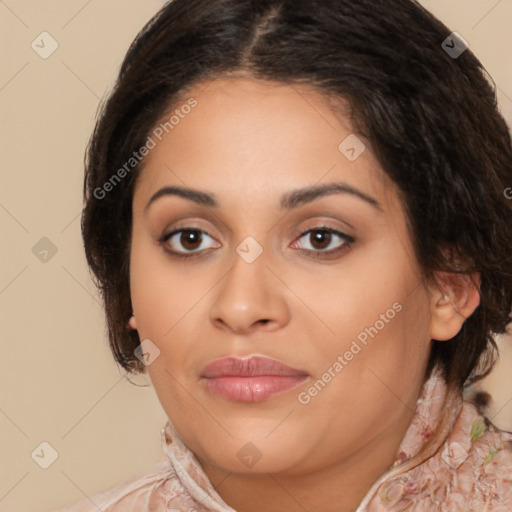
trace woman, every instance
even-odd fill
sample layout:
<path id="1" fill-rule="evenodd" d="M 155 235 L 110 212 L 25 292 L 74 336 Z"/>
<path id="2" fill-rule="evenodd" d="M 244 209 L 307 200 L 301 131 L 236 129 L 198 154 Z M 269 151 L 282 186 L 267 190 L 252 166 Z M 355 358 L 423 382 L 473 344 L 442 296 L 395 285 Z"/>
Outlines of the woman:
<path id="1" fill-rule="evenodd" d="M 128 51 L 112 94 L 104 105 L 88 149 L 82 227 L 87 260 L 103 295 L 111 346 L 116 361 L 128 372 L 147 372 L 169 420 L 161 433 L 164 461 L 131 479 L 62 511 L 321 511 L 504 511 L 512 509 L 512 434 L 496 429 L 468 397 L 468 385 L 490 372 L 496 355 L 492 335 L 506 331 L 512 307 L 512 204 L 504 192 L 512 182 L 512 144 L 506 123 L 497 110 L 495 95 L 480 64 L 460 36 L 451 32 L 414 1 L 175 0 L 166 4 L 141 32 Z"/>

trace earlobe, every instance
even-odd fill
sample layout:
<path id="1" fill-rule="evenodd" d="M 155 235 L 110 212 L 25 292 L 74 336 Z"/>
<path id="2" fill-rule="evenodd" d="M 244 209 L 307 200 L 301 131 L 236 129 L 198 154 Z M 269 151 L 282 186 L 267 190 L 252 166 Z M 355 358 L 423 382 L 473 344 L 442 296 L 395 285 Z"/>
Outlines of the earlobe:
<path id="1" fill-rule="evenodd" d="M 136 324 L 136 320 L 134 315 L 132 312 L 132 315 L 129 320 L 127 324 L 127 327 L 131 328 L 132 330 L 136 330 L 137 328 Z"/>
<path id="2" fill-rule="evenodd" d="M 474 313 L 480 302 L 480 290 L 481 279 L 479 274 L 473 274 L 437 273 L 438 286 L 432 288 L 431 293 L 431 339 L 436 340 L 443 341 L 451 339 L 460 331 L 465 320 Z"/>

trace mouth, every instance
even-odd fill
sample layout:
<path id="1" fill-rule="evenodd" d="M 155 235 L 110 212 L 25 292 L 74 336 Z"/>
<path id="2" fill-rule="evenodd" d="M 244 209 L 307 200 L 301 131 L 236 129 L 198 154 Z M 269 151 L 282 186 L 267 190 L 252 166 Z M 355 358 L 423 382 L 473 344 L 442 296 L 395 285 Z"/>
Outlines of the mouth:
<path id="1" fill-rule="evenodd" d="M 253 356 L 249 358 L 228 357 L 216 360 L 206 366 L 200 376 L 207 389 L 212 393 L 234 401 L 245 402 L 257 402 L 265 400 L 294 388 L 301 384 L 311 376 L 303 370 L 296 369 L 273 359 L 261 356 Z"/>

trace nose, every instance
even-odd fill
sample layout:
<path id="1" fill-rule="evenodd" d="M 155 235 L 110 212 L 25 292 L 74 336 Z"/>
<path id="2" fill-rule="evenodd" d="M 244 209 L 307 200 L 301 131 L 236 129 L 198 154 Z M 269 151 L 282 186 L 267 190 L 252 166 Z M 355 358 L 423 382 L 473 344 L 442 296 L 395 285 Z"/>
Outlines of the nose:
<path id="1" fill-rule="evenodd" d="M 232 268 L 221 281 L 217 289 L 217 293 L 210 309 L 210 318 L 216 327 L 222 329 L 227 329 L 236 334 L 247 334 L 260 329 L 271 331 L 283 327 L 289 320 L 289 310 L 285 295 L 286 286 L 267 267 L 267 261 L 264 250 L 261 255 L 251 263 L 247 262 L 236 253 Z"/>

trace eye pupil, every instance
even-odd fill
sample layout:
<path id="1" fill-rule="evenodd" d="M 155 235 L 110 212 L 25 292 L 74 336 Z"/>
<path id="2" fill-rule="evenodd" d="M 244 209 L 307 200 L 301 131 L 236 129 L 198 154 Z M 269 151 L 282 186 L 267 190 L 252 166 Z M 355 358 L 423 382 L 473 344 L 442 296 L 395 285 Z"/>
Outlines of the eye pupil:
<path id="1" fill-rule="evenodd" d="M 183 230 L 180 238 L 180 242 L 185 248 L 190 249 L 198 249 L 194 244 L 199 246 L 201 242 L 201 235 L 200 231 L 196 230 Z M 189 245 L 192 244 L 192 246 Z"/>
<path id="2" fill-rule="evenodd" d="M 317 248 L 322 249 L 330 245 L 332 235 L 330 232 L 324 231 L 315 231 L 310 234 L 314 235 L 313 237 L 313 241 L 312 245 Z M 320 247 L 317 246 L 317 244 L 320 244 Z"/>

